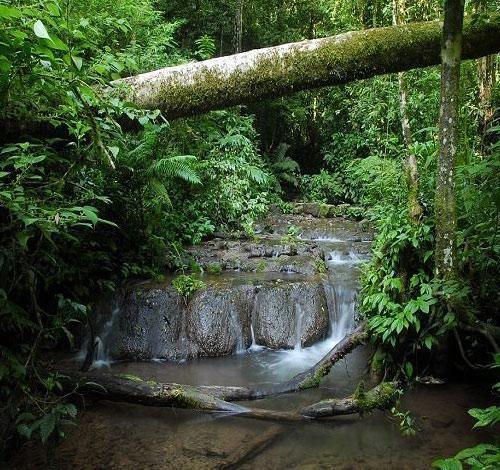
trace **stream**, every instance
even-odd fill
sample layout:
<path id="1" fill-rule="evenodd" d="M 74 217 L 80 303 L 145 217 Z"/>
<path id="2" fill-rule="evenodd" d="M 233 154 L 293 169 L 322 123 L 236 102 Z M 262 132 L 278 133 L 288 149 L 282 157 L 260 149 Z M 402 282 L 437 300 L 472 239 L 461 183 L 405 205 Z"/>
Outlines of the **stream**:
<path id="1" fill-rule="evenodd" d="M 198 293 L 201 306 L 214 305 L 212 310 L 193 309 L 204 321 L 192 320 L 190 307 L 185 307 L 186 321 L 174 325 L 165 313 L 175 297 L 165 285 L 146 285 L 144 293 L 110 304 L 99 330 L 99 348 L 93 368 L 101 373 L 130 374 L 149 380 L 197 385 L 260 385 L 278 383 L 313 365 L 355 326 L 359 269 L 369 257 L 371 233 L 359 223 L 339 218 L 332 219 L 282 215 L 263 222 L 258 241 L 212 241 L 192 250 L 201 266 L 217 261 L 223 268 L 221 275 L 203 274 L 207 292 Z M 102 401 L 88 404 L 78 417 L 78 426 L 68 430 L 68 436 L 56 451 L 55 466 L 61 469 L 129 468 L 176 469 L 248 468 L 271 469 L 410 469 L 429 468 L 432 460 L 489 439 L 486 431 L 470 431 L 474 421 L 467 413 L 468 408 L 490 404 L 487 391 L 479 384 L 457 381 L 435 386 L 417 386 L 406 394 L 401 407 L 412 412 L 417 430 L 416 436 L 404 437 L 391 413 L 376 412 L 364 417 L 348 416 L 322 422 L 279 424 L 232 416 L 166 408 L 153 408 Z M 351 394 L 361 379 L 366 378 L 370 352 L 367 346 L 356 350 L 335 366 L 318 389 L 253 401 L 250 406 L 276 410 L 293 410 L 332 396 L 339 397 Z M 45 468 L 45 453 L 36 445 L 28 442 L 12 468 Z M 277 428 L 277 437 L 234 467 L 227 464 L 262 436 Z M 291 251 L 282 245 L 283 236 L 290 225 L 302 228 L 295 248 Z M 151 318 L 156 312 L 170 327 L 163 336 Z M 312 268 L 323 259 L 328 272 L 321 276 Z M 220 343 L 224 343 L 232 354 L 220 353 Z M 128 311 L 131 299 L 140 306 Z M 260 269 L 254 269 L 256 260 Z"/>

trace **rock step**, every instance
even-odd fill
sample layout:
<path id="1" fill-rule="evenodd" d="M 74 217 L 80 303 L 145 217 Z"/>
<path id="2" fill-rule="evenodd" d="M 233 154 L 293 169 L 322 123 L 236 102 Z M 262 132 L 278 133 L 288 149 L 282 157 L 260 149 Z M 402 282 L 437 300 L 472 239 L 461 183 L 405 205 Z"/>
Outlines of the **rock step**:
<path id="1" fill-rule="evenodd" d="M 148 360 L 156 358 L 176 360 L 200 357 L 211 357 L 227 355 L 248 348 L 252 342 L 250 326 L 252 325 L 257 343 L 275 349 L 311 345 L 327 335 L 329 327 L 329 318 L 327 300 L 323 283 L 320 279 L 299 280 L 295 279 L 277 279 L 259 284 L 223 285 L 210 286 L 194 293 L 188 303 L 170 285 L 137 287 L 124 292 L 118 303 L 119 312 L 114 318 L 114 323 L 111 333 L 106 339 L 106 348 L 111 359 L 119 360 Z"/>

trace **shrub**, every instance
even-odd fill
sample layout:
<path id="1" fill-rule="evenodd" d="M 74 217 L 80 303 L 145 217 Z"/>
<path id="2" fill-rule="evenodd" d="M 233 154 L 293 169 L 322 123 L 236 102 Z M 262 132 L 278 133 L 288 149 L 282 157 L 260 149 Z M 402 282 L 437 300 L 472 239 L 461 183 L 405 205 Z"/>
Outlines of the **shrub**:
<path id="1" fill-rule="evenodd" d="M 303 175 L 301 178 L 302 197 L 304 201 L 321 203 L 336 204 L 343 202 L 345 200 L 346 190 L 339 176 L 328 172 L 322 169 L 320 173 L 312 175 Z"/>

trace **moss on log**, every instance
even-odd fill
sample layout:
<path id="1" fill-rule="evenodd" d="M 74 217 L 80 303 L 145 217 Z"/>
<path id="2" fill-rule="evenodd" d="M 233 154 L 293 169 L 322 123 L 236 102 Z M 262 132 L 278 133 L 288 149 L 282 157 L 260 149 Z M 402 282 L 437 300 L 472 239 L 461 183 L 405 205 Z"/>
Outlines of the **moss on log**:
<path id="1" fill-rule="evenodd" d="M 398 391 L 396 383 L 388 382 L 383 382 L 370 390 L 363 392 L 358 391 L 350 397 L 339 399 L 330 399 L 322 401 L 307 407 L 301 410 L 301 415 L 313 419 L 353 414 L 361 414 L 373 411 L 377 409 L 387 409 L 391 408 L 398 398 Z"/>
<path id="2" fill-rule="evenodd" d="M 179 66 L 165 68 L 115 81 L 114 85 L 122 88 L 127 98 L 142 108 L 161 109 L 170 118 L 191 115 L 225 107 L 288 94 L 296 91 L 346 83 L 379 75 L 440 64 L 441 22 L 433 21 L 344 33 L 337 36 L 281 45 Z M 463 59 L 471 59 L 498 52 L 500 48 L 500 14 L 488 18 L 466 23 L 464 27 L 463 44 Z"/>

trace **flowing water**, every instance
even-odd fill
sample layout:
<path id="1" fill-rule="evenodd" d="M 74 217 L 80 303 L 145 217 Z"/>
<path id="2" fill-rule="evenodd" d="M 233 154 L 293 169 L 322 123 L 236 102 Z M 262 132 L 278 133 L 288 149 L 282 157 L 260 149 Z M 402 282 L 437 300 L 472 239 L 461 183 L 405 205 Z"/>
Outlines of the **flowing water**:
<path id="1" fill-rule="evenodd" d="M 210 414 L 187 410 L 142 407 L 133 405 L 102 402 L 91 404 L 79 414 L 77 427 L 69 430 L 68 436 L 56 453 L 55 464 L 57 469 L 143 469 L 220 469 L 271 430 L 279 435 L 268 446 L 253 454 L 235 469 L 428 469 L 433 459 L 454 454 L 457 450 L 489 439 L 486 431 L 471 431 L 473 422 L 466 409 L 490 404 L 490 398 L 482 386 L 457 382 L 433 387 L 420 386 L 406 394 L 402 406 L 412 412 L 418 432 L 414 437 L 403 437 L 395 420 L 388 413 L 378 412 L 362 418 L 356 416 L 340 417 L 332 421 L 288 424 L 277 424 L 221 414 Z M 107 365 L 100 371 L 136 375 L 148 380 L 189 384 L 246 385 L 266 385 L 278 383 L 314 364 L 354 327 L 359 268 L 366 257 L 366 250 L 357 250 L 350 244 L 333 236 L 324 235 L 313 240 L 323 245 L 328 272 L 324 285 L 328 308 L 329 330 L 325 338 L 309 347 L 304 347 L 301 340 L 304 312 L 299 300 L 295 305 L 295 345 L 292 349 L 272 350 L 257 344 L 254 329 L 254 313 L 262 306 L 253 305 L 250 324 L 251 345 L 246 350 L 240 332 L 235 355 L 181 361 L 121 362 L 111 363 L 107 357 L 106 341 L 119 313 L 116 308 L 99 333 L 101 345 L 94 366 Z M 369 349 L 365 347 L 357 350 L 335 366 L 319 389 L 290 394 L 242 404 L 277 410 L 295 410 L 325 398 L 350 395 L 361 379 L 365 378 Z M 35 444 L 28 444 L 14 461 L 12 468 L 45 468 L 46 463 L 43 451 Z M 239 318 L 231 315 L 228 327 L 241 332 L 242 328 Z M 233 277 L 248 280 L 252 275 L 234 272 Z"/>

